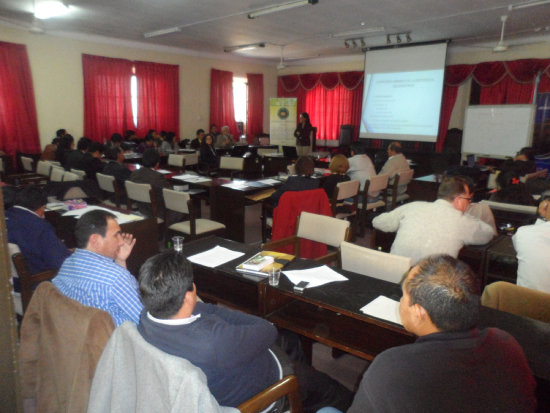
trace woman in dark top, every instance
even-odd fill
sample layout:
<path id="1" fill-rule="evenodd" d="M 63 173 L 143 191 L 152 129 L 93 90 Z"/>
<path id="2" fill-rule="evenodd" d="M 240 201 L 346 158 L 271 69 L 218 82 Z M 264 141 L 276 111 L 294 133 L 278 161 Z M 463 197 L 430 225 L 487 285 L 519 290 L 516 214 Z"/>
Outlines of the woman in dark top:
<path id="1" fill-rule="evenodd" d="M 285 191 L 301 191 L 315 189 L 319 188 L 319 179 L 310 178 L 314 170 L 314 163 L 312 159 L 308 157 L 299 157 L 295 165 L 295 169 L 296 175 L 289 176 L 286 182 L 275 191 L 267 201 L 271 205 L 275 207 L 277 206 L 280 198 Z"/>
<path id="2" fill-rule="evenodd" d="M 293 135 L 296 137 L 296 145 L 298 156 L 303 156 L 307 155 L 310 149 L 311 141 L 313 134 L 313 130 L 308 113 L 304 112 L 300 114 L 298 125 Z"/>
<path id="3" fill-rule="evenodd" d="M 513 170 L 503 171 L 497 176 L 497 191 L 490 196 L 490 201 L 532 206 L 536 205 L 534 198 L 528 192 L 525 184 L 520 181 L 520 172 L 512 169 Z"/>
<path id="4" fill-rule="evenodd" d="M 213 144 L 213 139 L 211 135 L 206 135 L 200 147 L 199 159 L 201 163 L 206 164 L 210 169 L 214 169 L 218 167 L 218 160 Z"/>
<path id="5" fill-rule="evenodd" d="M 331 199 L 333 195 L 336 185 L 340 182 L 349 181 L 350 177 L 346 173 L 349 168 L 349 163 L 346 157 L 341 154 L 337 154 L 339 155 L 334 156 L 329 164 L 329 168 L 332 174 L 325 178 L 323 184 L 323 188 L 327 194 L 328 198 Z"/>

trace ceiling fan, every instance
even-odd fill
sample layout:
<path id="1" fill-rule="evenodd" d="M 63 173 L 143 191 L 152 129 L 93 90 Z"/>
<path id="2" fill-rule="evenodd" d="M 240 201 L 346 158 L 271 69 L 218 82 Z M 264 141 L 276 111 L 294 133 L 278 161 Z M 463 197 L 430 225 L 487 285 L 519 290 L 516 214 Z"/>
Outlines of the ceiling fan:
<path id="1" fill-rule="evenodd" d="M 493 49 L 493 52 L 498 53 L 503 52 L 507 50 L 509 46 L 504 42 L 504 38 L 505 26 L 508 16 L 506 15 L 502 15 L 501 18 L 502 25 L 500 38 L 497 44 Z"/>
<path id="2" fill-rule="evenodd" d="M 280 49 L 280 60 L 276 67 L 278 70 L 282 70 L 289 66 L 289 62 L 291 62 L 320 57 L 318 56 L 320 55 L 313 55 L 301 57 L 291 58 L 285 58 L 284 55 L 284 49 L 286 45 L 279 45 Z"/>

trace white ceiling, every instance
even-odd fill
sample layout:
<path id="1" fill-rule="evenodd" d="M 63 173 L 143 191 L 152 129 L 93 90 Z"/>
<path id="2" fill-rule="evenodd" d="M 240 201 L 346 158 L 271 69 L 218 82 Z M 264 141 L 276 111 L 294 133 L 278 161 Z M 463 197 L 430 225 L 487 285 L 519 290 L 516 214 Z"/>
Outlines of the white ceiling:
<path id="1" fill-rule="evenodd" d="M 344 57 L 361 54 L 361 48 L 344 48 L 344 40 L 350 38 L 363 38 L 368 47 L 385 46 L 387 34 L 410 32 L 413 43 L 447 39 L 452 39 L 451 47 L 480 46 L 491 48 L 498 42 L 501 26 L 501 15 L 509 15 L 506 25 L 506 43 L 513 45 L 549 41 L 550 29 L 550 4 L 509 11 L 507 6 L 514 1 L 505 0 L 319 0 L 317 4 L 279 12 L 252 19 L 247 19 L 247 13 L 276 4 L 286 3 L 291 0 L 68 0 L 72 11 L 66 16 L 36 22 L 47 32 L 57 33 L 62 32 L 97 35 L 155 45 L 169 46 L 209 54 L 224 54 L 223 47 L 265 41 L 266 47 L 239 53 L 239 55 L 277 63 L 283 44 L 285 59 L 299 59 L 303 61 L 316 57 Z M 0 21 L 29 29 L 33 24 L 33 0 L 4 0 L 0 0 Z M 143 33 L 176 26 L 181 27 L 181 32 L 145 39 Z M 384 28 L 382 32 L 361 34 L 361 32 L 375 27 Z M 531 1 L 517 0 L 518 4 Z"/>

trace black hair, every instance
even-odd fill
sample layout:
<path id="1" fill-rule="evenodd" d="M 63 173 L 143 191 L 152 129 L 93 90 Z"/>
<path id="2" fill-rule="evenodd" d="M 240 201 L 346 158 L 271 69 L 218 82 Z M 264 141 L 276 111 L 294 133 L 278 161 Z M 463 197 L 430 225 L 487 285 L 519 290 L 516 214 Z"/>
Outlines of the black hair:
<path id="1" fill-rule="evenodd" d="M 104 153 L 105 149 L 105 146 L 99 142 L 92 142 L 89 147 L 88 150 L 89 153 L 92 154 L 99 151 L 100 153 Z"/>
<path id="2" fill-rule="evenodd" d="M 524 147 L 519 151 L 518 151 L 517 155 L 524 155 L 527 159 L 529 161 L 533 161 L 535 158 L 535 152 L 533 148 L 531 147 Z"/>
<path id="3" fill-rule="evenodd" d="M 480 303 L 480 290 L 479 283 L 468 265 L 448 255 L 441 254 L 429 256 L 418 263 L 418 271 L 414 277 L 404 280 L 404 289 L 410 295 L 410 305 L 418 304 L 425 309 L 434 325 L 441 331 L 458 331 L 467 330 L 475 327 L 479 319 Z"/>
<path id="4" fill-rule="evenodd" d="M 200 133 L 202 133 L 206 132 L 202 129 L 198 129 L 196 132 L 197 137 Z"/>
<path id="5" fill-rule="evenodd" d="M 362 143 L 356 142 L 355 142 L 351 144 L 350 149 L 357 155 L 364 154 L 365 152 L 365 147 Z"/>
<path id="6" fill-rule="evenodd" d="M 104 210 L 92 210 L 82 215 L 78 221 L 75 228 L 75 236 L 78 249 L 79 248 L 85 248 L 88 244 L 90 236 L 94 234 L 98 234 L 105 238 L 109 218 L 110 219 L 116 219 L 116 215 Z"/>
<path id="7" fill-rule="evenodd" d="M 155 148 L 148 148 L 143 152 L 142 163 L 143 166 L 151 168 L 153 167 L 159 162 L 160 156 L 158 152 Z"/>
<path id="8" fill-rule="evenodd" d="M 61 137 L 65 135 L 66 133 L 66 129 L 58 129 L 56 132 L 56 136 L 59 137 Z"/>
<path id="9" fill-rule="evenodd" d="M 77 150 L 82 151 L 87 151 L 89 148 L 92 142 L 91 139 L 88 138 L 84 136 L 80 138 L 77 144 Z"/>
<path id="10" fill-rule="evenodd" d="M 122 152 L 121 148 L 120 147 L 112 146 L 114 147 L 107 148 L 105 152 L 105 156 L 107 159 L 116 161 L 118 158 L 118 154 Z"/>
<path id="11" fill-rule="evenodd" d="M 139 273 L 139 290 L 142 302 L 146 310 L 153 316 L 159 318 L 169 318 L 178 312 L 182 306 L 187 292 L 193 290 L 193 273 L 191 263 L 180 253 L 171 250 L 167 250 L 148 259 L 142 266 Z"/>
<path id="12" fill-rule="evenodd" d="M 299 115 L 302 117 L 305 119 L 306 119 L 306 124 L 311 125 L 310 121 L 310 117 L 308 113 L 307 112 L 303 112 Z"/>
<path id="13" fill-rule="evenodd" d="M 111 136 L 110 141 L 114 143 L 121 143 L 123 139 L 122 140 L 122 136 L 118 133 L 113 133 Z"/>
<path id="14" fill-rule="evenodd" d="M 36 211 L 41 207 L 47 204 L 47 192 L 42 188 L 38 186 L 34 185 L 26 185 L 21 191 L 17 192 L 15 199 L 15 205 L 17 205 L 28 209 L 32 211 Z"/>

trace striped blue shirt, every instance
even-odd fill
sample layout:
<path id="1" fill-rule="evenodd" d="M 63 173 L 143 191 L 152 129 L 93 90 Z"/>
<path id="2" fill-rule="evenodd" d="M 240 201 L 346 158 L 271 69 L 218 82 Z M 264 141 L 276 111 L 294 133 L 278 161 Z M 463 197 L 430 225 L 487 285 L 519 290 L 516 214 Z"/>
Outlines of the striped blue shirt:
<path id="1" fill-rule="evenodd" d="M 112 316 L 114 322 L 117 326 L 128 320 L 138 324 L 141 311 L 143 307 L 138 292 L 138 285 L 134 276 L 126 269 L 114 262 L 113 259 L 84 249 L 76 249 L 74 253 L 65 260 L 56 277 L 52 280 L 56 287 L 65 295 L 87 306 L 98 308 L 107 312 Z"/>

